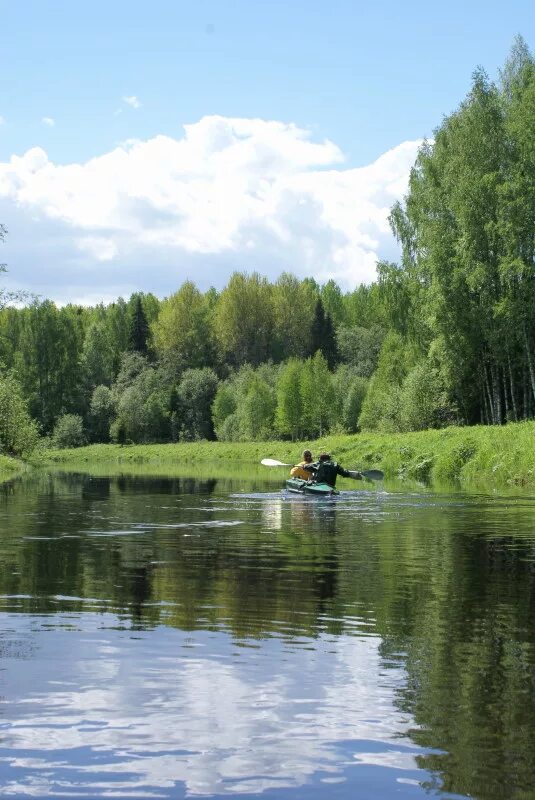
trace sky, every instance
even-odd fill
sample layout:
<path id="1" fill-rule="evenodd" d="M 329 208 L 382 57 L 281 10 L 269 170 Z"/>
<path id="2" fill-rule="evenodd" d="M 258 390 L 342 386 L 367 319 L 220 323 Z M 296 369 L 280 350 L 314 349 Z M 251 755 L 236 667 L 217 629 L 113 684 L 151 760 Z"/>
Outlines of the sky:
<path id="1" fill-rule="evenodd" d="M 388 209 L 406 193 L 409 172 L 420 144 L 466 96 L 474 69 L 482 65 L 494 80 L 518 33 L 535 49 L 535 5 L 527 0 L 452 2 L 329 0 L 189 0 L 113 0 L 22 0 L 1 3 L 0 123 L 0 220 L 10 231 L 0 253 L 9 270 L 3 285 L 27 289 L 60 302 L 107 302 L 140 289 L 166 297 L 190 278 L 202 289 L 223 287 L 233 271 L 258 271 L 274 280 L 284 270 L 322 282 L 334 277 L 345 290 L 374 279 L 377 259 L 396 260 L 399 251 L 388 226 Z"/>

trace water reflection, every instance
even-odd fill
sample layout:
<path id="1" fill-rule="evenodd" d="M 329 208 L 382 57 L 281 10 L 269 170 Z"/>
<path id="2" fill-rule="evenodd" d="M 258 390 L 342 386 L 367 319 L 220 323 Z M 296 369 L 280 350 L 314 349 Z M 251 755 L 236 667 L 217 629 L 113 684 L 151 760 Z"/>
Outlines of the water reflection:
<path id="1" fill-rule="evenodd" d="M 0 661 L 0 714 L 0 792 L 14 796 L 160 796 L 254 794 L 303 796 L 334 797 L 415 797 L 431 789 L 440 795 L 496 799 L 528 797 L 533 783 L 535 742 L 535 502 L 529 499 L 423 493 L 348 492 L 335 499 L 287 497 L 272 484 L 180 477 L 42 475 L 12 483 L 0 499 Z"/>
<path id="2" fill-rule="evenodd" d="M 165 796 L 182 783 L 188 794 L 250 793 L 301 786 L 318 777 L 345 778 L 349 763 L 378 766 L 375 786 L 388 784 L 381 773 L 386 767 L 395 777 L 418 774 L 414 758 L 419 749 L 396 738 L 407 730 L 407 718 L 400 717 L 392 702 L 394 687 L 404 679 L 400 670 L 369 680 L 381 673 L 377 637 L 343 638 L 335 645 L 330 637 L 290 644 L 275 636 L 253 653 L 238 649 L 227 635 L 201 633 L 189 637 L 168 627 L 144 634 L 113 630 L 117 623 L 112 617 L 98 618 L 90 614 L 82 620 L 76 615 L 58 615 L 53 630 L 27 624 L 17 635 L 32 639 L 41 661 L 53 667 L 53 674 L 37 676 L 32 662 L 8 659 L 8 671 L 17 670 L 17 695 L 11 699 L 12 717 L 4 726 L 0 760 L 10 768 L 4 775 L 4 792 L 24 791 L 28 796 L 41 796 L 61 786 L 63 792 L 76 788 L 71 775 L 96 789 L 106 787 L 140 796 Z M 83 626 L 73 643 L 71 627 Z"/>

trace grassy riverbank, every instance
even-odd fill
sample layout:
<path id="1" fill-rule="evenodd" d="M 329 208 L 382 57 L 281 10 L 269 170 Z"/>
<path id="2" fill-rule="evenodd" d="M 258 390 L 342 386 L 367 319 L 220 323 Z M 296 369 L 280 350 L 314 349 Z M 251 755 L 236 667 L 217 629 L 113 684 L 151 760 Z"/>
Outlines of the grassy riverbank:
<path id="1" fill-rule="evenodd" d="M 347 468 L 382 468 L 387 477 L 410 479 L 433 483 L 459 482 L 463 485 L 498 486 L 515 485 L 535 488 L 535 421 L 498 427 L 483 427 L 452 428 L 402 434 L 360 434 L 348 436 L 328 436 L 313 442 L 296 443 L 275 441 L 256 443 L 203 442 L 154 445 L 94 445 L 76 449 L 49 451 L 45 459 L 50 463 L 75 465 L 89 462 L 121 465 L 150 464 L 162 466 L 176 464 L 199 464 L 206 462 L 258 464 L 261 458 L 271 457 L 290 463 L 299 459 L 299 455 L 304 446 L 310 446 L 315 455 L 324 449 L 328 450 Z"/>
<path id="2" fill-rule="evenodd" d="M 8 480 L 25 471 L 26 466 L 23 462 L 13 458 L 2 455 L 0 455 L 0 484 L 5 481 Z"/>

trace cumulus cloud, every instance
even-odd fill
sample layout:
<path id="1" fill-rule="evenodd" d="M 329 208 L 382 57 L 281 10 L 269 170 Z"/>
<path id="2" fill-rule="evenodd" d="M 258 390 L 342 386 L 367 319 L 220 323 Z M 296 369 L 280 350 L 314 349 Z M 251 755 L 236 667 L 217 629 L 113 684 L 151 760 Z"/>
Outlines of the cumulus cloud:
<path id="1" fill-rule="evenodd" d="M 175 290 L 182 281 L 191 276 L 200 287 L 223 286 L 233 270 L 258 270 L 273 279 L 285 269 L 323 281 L 333 277 L 346 288 L 374 279 L 377 259 L 394 257 L 397 251 L 387 221 L 390 205 L 406 191 L 408 175 L 420 142 L 402 142 L 368 166 L 348 169 L 341 150 L 332 141 L 314 141 L 310 133 L 296 126 L 276 121 L 208 116 L 185 127 L 181 138 L 160 135 L 145 141 L 129 140 L 108 153 L 79 164 L 55 165 L 43 149 L 37 147 L 0 164 L 0 219 L 10 227 L 10 239 L 5 253 L 13 270 L 33 287 L 39 274 L 38 291 L 60 299 L 83 295 L 85 286 L 94 295 L 96 278 L 107 295 L 112 284 L 126 293 L 137 288 L 164 294 Z M 46 256 L 46 282 L 41 270 Z"/>
<path id="2" fill-rule="evenodd" d="M 142 104 L 141 103 L 135 95 L 130 95 L 132 96 L 123 96 L 122 98 L 123 102 L 131 107 L 136 110 L 140 108 Z"/>
<path id="3" fill-rule="evenodd" d="M 49 127 L 54 127 L 55 123 L 55 120 L 50 117 L 46 116 L 41 118 L 43 119 L 41 120 L 43 124 Z"/>

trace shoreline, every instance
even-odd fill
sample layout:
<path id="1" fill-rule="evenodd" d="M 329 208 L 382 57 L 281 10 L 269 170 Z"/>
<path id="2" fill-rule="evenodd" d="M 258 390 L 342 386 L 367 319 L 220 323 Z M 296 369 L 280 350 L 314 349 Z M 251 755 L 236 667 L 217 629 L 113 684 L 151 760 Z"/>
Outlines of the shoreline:
<path id="1" fill-rule="evenodd" d="M 20 475 L 28 469 L 28 465 L 24 462 L 9 456 L 0 455 L 0 485 Z"/>
<path id="2" fill-rule="evenodd" d="M 315 441 L 299 442 L 278 441 L 256 442 L 190 442 L 184 443 L 131 445 L 97 444 L 74 449 L 44 451 L 41 465 L 69 465 L 93 463 L 123 465 L 197 465 L 205 463 L 259 465 L 261 458 L 270 457 L 289 463 L 300 461 L 300 453 L 306 447 L 311 448 L 315 456 L 322 450 L 327 450 L 347 469 L 382 469 L 387 479 L 406 479 L 432 485 L 450 484 L 470 487 L 483 486 L 495 488 L 509 486 L 535 488 L 535 421 L 497 426 L 456 427 L 399 434 L 369 433 L 346 435 L 329 435 Z"/>

